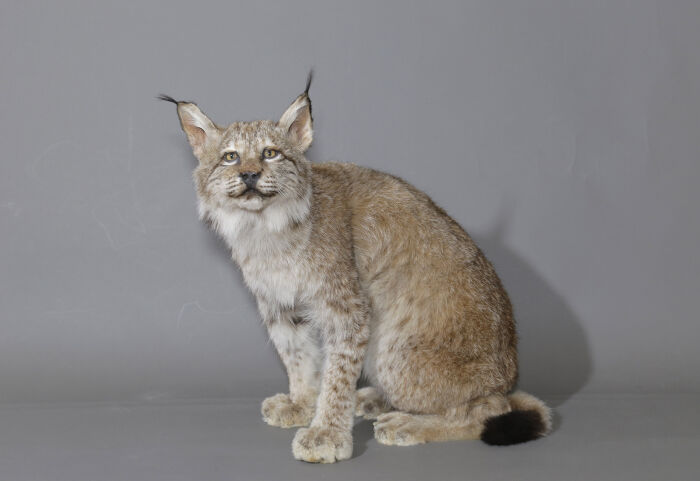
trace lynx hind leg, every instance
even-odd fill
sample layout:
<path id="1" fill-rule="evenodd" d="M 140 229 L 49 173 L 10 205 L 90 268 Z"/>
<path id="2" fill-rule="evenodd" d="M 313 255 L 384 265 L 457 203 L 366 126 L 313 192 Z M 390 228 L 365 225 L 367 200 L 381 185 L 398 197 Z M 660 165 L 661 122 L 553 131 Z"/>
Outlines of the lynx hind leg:
<path id="1" fill-rule="evenodd" d="M 381 414 L 391 410 L 391 406 L 384 399 L 376 388 L 369 386 L 357 390 L 357 397 L 355 414 L 368 420 L 375 419 Z"/>
<path id="2" fill-rule="evenodd" d="M 467 404 L 451 409 L 444 413 L 438 414 L 415 414 L 399 411 L 391 412 L 379 415 L 374 424 L 375 432 L 375 437 L 381 444 L 406 446 L 437 441 L 479 439 L 486 419 L 508 412 L 510 408 L 508 402 L 504 396 L 498 395 L 492 395 L 473 400 Z"/>

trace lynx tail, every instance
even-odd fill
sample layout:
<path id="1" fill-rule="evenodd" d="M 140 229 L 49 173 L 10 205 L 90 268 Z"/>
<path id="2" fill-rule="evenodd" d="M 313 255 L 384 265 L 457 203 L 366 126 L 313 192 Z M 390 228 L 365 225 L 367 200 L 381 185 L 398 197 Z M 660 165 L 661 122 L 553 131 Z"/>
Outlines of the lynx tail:
<path id="1" fill-rule="evenodd" d="M 490 445 L 508 445 L 522 443 L 542 437 L 551 432 L 551 410 L 539 399 L 520 390 L 508 396 L 512 411 L 486 419 L 481 436 L 481 440 Z"/>

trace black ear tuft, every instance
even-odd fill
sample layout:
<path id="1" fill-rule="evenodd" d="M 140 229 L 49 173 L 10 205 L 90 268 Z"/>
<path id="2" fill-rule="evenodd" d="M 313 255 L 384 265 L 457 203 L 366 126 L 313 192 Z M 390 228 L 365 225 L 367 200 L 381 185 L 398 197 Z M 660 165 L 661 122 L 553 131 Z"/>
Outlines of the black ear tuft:
<path id="1" fill-rule="evenodd" d="M 508 445 L 526 442 L 543 436 L 546 432 L 546 428 L 544 422 L 540 413 L 534 410 L 519 410 L 492 417 L 486 420 L 481 436 L 481 440 L 490 445 Z"/>
<path id="2" fill-rule="evenodd" d="M 179 103 L 179 102 L 170 96 L 165 94 L 160 94 L 155 98 L 157 99 L 170 102 L 177 104 Z"/>
<path id="3" fill-rule="evenodd" d="M 156 98 L 156 99 L 170 102 L 175 104 L 178 105 L 181 103 L 187 103 L 196 105 L 196 103 L 191 101 L 180 101 L 176 100 L 170 96 L 165 94 L 159 94 Z"/>
<path id="4" fill-rule="evenodd" d="M 314 74 L 313 68 L 310 70 L 308 74 L 306 86 L 304 93 L 308 98 L 309 90 L 312 82 L 313 76 L 313 72 Z"/>

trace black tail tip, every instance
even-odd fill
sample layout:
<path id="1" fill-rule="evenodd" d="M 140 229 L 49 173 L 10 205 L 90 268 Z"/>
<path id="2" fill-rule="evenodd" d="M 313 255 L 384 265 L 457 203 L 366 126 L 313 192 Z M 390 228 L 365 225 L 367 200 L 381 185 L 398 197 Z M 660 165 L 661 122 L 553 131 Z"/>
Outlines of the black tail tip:
<path id="1" fill-rule="evenodd" d="M 522 443 L 542 437 L 546 434 L 547 429 L 540 413 L 534 410 L 519 410 L 513 411 L 487 419 L 481 435 L 481 440 L 487 444 L 503 446 Z"/>

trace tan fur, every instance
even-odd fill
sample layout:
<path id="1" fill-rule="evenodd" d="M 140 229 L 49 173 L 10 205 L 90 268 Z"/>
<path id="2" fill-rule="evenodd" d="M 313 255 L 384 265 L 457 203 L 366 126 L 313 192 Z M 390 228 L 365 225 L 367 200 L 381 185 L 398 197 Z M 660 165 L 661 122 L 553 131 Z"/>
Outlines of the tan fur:
<path id="1" fill-rule="evenodd" d="M 178 103 L 178 112 L 199 163 L 194 173 L 201 215 L 227 242 L 246 282 L 257 299 L 261 314 L 289 375 L 290 393 L 274 395 L 263 402 L 262 412 L 265 422 L 280 427 L 303 426 L 293 440 L 293 456 L 309 462 L 334 462 L 351 456 L 353 414 L 377 419 L 375 433 L 381 443 L 401 445 L 452 439 L 478 438 L 486 419 L 522 407 L 549 413 L 543 403 L 530 395 L 516 394 L 506 398 L 517 377 L 516 336 L 511 304 L 492 266 L 465 231 L 423 193 L 398 178 L 353 164 L 335 163 L 311 164 L 303 155 L 312 141 L 311 108 L 307 92 L 298 97 L 279 121 L 237 122 L 226 127 L 215 126 L 193 103 Z M 240 173 L 257 172 L 259 193 L 247 192 Z M 282 152 L 279 160 L 267 162 L 261 154 L 266 147 Z M 241 160 L 235 165 L 224 165 L 221 155 L 234 150 Z M 362 370 L 373 387 L 354 392 Z"/>
<path id="2" fill-rule="evenodd" d="M 374 386 L 367 386 L 358 390 L 356 394 L 356 416 L 360 416 L 366 419 L 375 419 L 381 414 L 391 410 L 391 406 Z"/>

